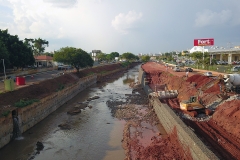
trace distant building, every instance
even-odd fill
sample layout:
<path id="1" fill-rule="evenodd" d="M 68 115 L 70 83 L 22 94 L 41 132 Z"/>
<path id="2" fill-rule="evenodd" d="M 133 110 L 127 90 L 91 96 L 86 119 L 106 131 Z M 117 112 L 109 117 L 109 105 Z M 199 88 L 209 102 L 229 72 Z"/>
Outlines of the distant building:
<path id="1" fill-rule="evenodd" d="M 235 46 L 234 49 L 240 49 L 240 46 Z"/>
<path id="2" fill-rule="evenodd" d="M 99 53 L 102 53 L 101 50 L 92 50 L 92 57 L 94 61 L 98 61 L 97 56 Z"/>
<path id="3" fill-rule="evenodd" d="M 44 55 L 39 55 L 41 56 L 34 56 L 35 60 L 35 62 L 34 66 L 37 67 L 53 67 L 54 63 L 53 62 L 53 57 Z"/>
<path id="4" fill-rule="evenodd" d="M 194 46 L 193 48 L 189 50 L 189 53 L 200 52 L 204 52 L 202 51 L 207 52 L 208 52 L 208 49 L 204 49 L 204 51 L 202 46 Z"/>

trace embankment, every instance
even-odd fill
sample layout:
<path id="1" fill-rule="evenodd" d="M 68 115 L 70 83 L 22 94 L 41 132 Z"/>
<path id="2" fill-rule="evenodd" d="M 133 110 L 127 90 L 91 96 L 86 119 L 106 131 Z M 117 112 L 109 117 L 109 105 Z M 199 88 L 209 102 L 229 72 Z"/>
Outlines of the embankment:
<path id="1" fill-rule="evenodd" d="M 52 94 L 42 99 L 38 102 L 33 103 L 33 104 L 26 107 L 21 108 L 17 108 L 14 110 L 12 110 L 12 114 L 10 114 L 6 117 L 1 117 L 0 120 L 0 124 L 1 128 L 0 133 L 0 148 L 1 148 L 5 145 L 11 141 L 13 134 L 13 128 L 14 130 L 13 121 L 13 116 L 17 116 L 20 131 L 23 133 L 24 132 L 35 125 L 39 122 L 45 118 L 51 113 L 61 106 L 63 104 L 72 98 L 80 92 L 93 84 L 97 83 L 97 75 L 93 75 L 86 78 L 84 78 L 80 79 L 77 83 L 62 90 Z"/>
<path id="2" fill-rule="evenodd" d="M 161 123 L 167 132 L 170 133 L 173 129 L 175 127 L 177 128 L 177 132 L 178 136 L 179 139 L 182 144 L 190 149 L 193 159 L 199 160 L 206 159 L 212 160 L 214 159 L 218 159 L 218 158 L 212 151 L 208 149 L 202 141 L 196 136 L 192 130 L 185 125 L 182 121 L 173 111 L 170 107 L 165 104 L 162 104 L 159 99 L 155 98 L 150 100 L 150 103 L 153 107 Z M 146 93 L 149 94 L 147 93 L 153 92 L 147 84 L 147 81 L 145 77 L 145 72 L 141 69 L 143 68 L 139 68 L 139 75 L 138 79 Z"/>
<path id="3" fill-rule="evenodd" d="M 84 71 L 78 75 L 73 76 L 78 79 L 75 81 L 71 80 L 71 83 L 65 87 L 61 90 L 55 91 L 52 87 L 53 92 L 49 93 L 36 91 L 38 89 L 37 85 L 29 86 L 25 88 L 26 92 L 19 90 L 16 95 L 20 95 L 19 91 L 20 92 L 27 93 L 30 95 L 24 94 L 26 98 L 29 98 L 31 93 L 35 93 L 31 90 L 33 90 L 38 93 L 42 93 L 44 95 L 38 95 L 39 97 L 43 97 L 39 101 L 25 107 L 21 108 L 14 107 L 9 105 L 5 105 L 2 107 L 10 113 L 4 116 L 0 116 L 0 148 L 1 148 L 10 142 L 14 137 L 14 127 L 17 127 L 13 123 L 15 116 L 18 121 L 18 125 L 21 132 L 22 133 L 26 131 L 35 125 L 57 109 L 62 105 L 71 99 L 79 93 L 88 87 L 100 81 L 105 81 L 112 78 L 116 75 L 123 74 L 127 68 L 121 67 L 115 64 L 115 68 L 110 66 L 106 66 L 105 68 L 102 66 L 90 69 Z M 47 86 L 49 90 L 55 81 L 47 84 L 45 80 L 44 85 L 38 85 L 42 88 Z M 140 63 L 132 63 L 129 68 L 134 67 Z M 67 77 L 62 76 L 62 81 L 67 81 L 66 78 L 70 78 L 69 76 Z M 11 104 L 8 100 L 6 103 Z M 87 76 L 90 72 L 91 76 Z M 10 93 L 11 95 L 15 95 L 14 93 Z M 106 68 L 108 69 L 106 73 Z"/>

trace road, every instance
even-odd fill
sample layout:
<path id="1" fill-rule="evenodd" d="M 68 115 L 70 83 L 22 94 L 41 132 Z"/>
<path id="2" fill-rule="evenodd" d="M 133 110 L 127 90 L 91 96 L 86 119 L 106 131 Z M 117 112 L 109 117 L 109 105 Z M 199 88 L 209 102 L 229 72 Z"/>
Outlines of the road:
<path id="1" fill-rule="evenodd" d="M 40 72 L 32 74 L 30 74 L 23 76 L 25 79 L 25 85 L 17 85 L 16 81 L 15 84 L 15 89 L 22 88 L 20 87 L 25 87 L 33 84 L 34 83 L 48 79 L 51 79 L 52 78 L 60 75 L 63 74 L 64 71 L 58 70 L 49 70 L 51 71 Z M 4 81 L 0 81 L 0 93 L 4 91 L 5 91 Z M 73 70 L 70 70 L 68 71 L 65 72 L 68 73 L 72 71 Z"/>

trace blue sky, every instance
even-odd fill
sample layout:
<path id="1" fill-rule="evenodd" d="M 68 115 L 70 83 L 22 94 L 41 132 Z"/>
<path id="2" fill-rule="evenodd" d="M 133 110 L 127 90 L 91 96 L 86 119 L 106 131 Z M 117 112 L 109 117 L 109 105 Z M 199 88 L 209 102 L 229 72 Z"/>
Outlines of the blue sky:
<path id="1" fill-rule="evenodd" d="M 67 46 L 81 48 L 88 52 L 97 49 L 105 53 L 116 52 L 122 53 L 129 52 L 136 54 L 141 53 L 154 53 L 186 50 L 193 47 L 193 40 L 199 38 L 214 38 L 216 46 L 228 47 L 229 46 L 240 46 L 240 0 L 201 0 L 199 1 L 193 0 L 100 0 L 0 0 L 0 29 L 8 29 L 9 33 L 13 35 L 18 35 L 21 40 L 25 38 L 41 38 L 49 41 L 49 46 L 46 51 L 58 50 L 62 47 Z"/>

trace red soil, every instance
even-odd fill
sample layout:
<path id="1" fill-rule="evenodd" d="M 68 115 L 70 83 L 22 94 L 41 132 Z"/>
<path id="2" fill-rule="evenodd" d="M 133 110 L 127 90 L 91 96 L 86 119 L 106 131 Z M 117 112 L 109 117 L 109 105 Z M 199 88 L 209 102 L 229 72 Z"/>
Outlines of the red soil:
<path id="1" fill-rule="evenodd" d="M 188 120 L 184 120 L 186 123 L 196 130 L 195 131 L 198 136 L 202 137 L 205 142 L 212 146 L 212 151 L 222 158 L 227 159 L 238 159 L 240 155 L 240 106 L 240 100 L 236 99 L 235 100 L 223 101 L 217 108 L 213 114 L 213 117 L 210 121 L 198 122 Z M 189 99 L 190 96 L 197 95 L 198 88 L 200 88 L 211 80 L 211 78 L 201 75 L 197 73 L 189 73 L 187 79 L 184 72 L 175 72 L 170 69 L 166 72 L 166 67 L 157 63 L 151 62 L 142 65 L 143 70 L 147 73 L 146 76 L 150 83 L 150 87 L 155 91 L 155 86 L 162 85 L 166 84 L 169 90 L 178 90 L 179 94 L 177 98 L 169 100 L 163 100 L 163 102 L 168 104 L 171 107 L 179 111 L 179 103 L 180 101 Z M 205 105 L 212 104 L 215 100 L 219 99 L 218 94 L 220 94 L 220 89 L 219 84 L 215 84 L 215 85 L 204 91 L 200 97 Z"/>
<path id="2" fill-rule="evenodd" d="M 183 149 L 182 145 L 178 139 L 176 128 L 174 128 L 174 129 L 168 136 L 163 138 L 158 136 L 153 137 L 152 139 L 152 143 L 148 146 L 144 148 L 145 147 L 139 146 L 141 147 L 136 146 L 138 151 L 137 150 L 136 158 L 134 159 L 151 160 L 170 159 L 179 159 L 192 160 L 191 154 L 190 151 L 188 147 L 184 148 Z"/>

